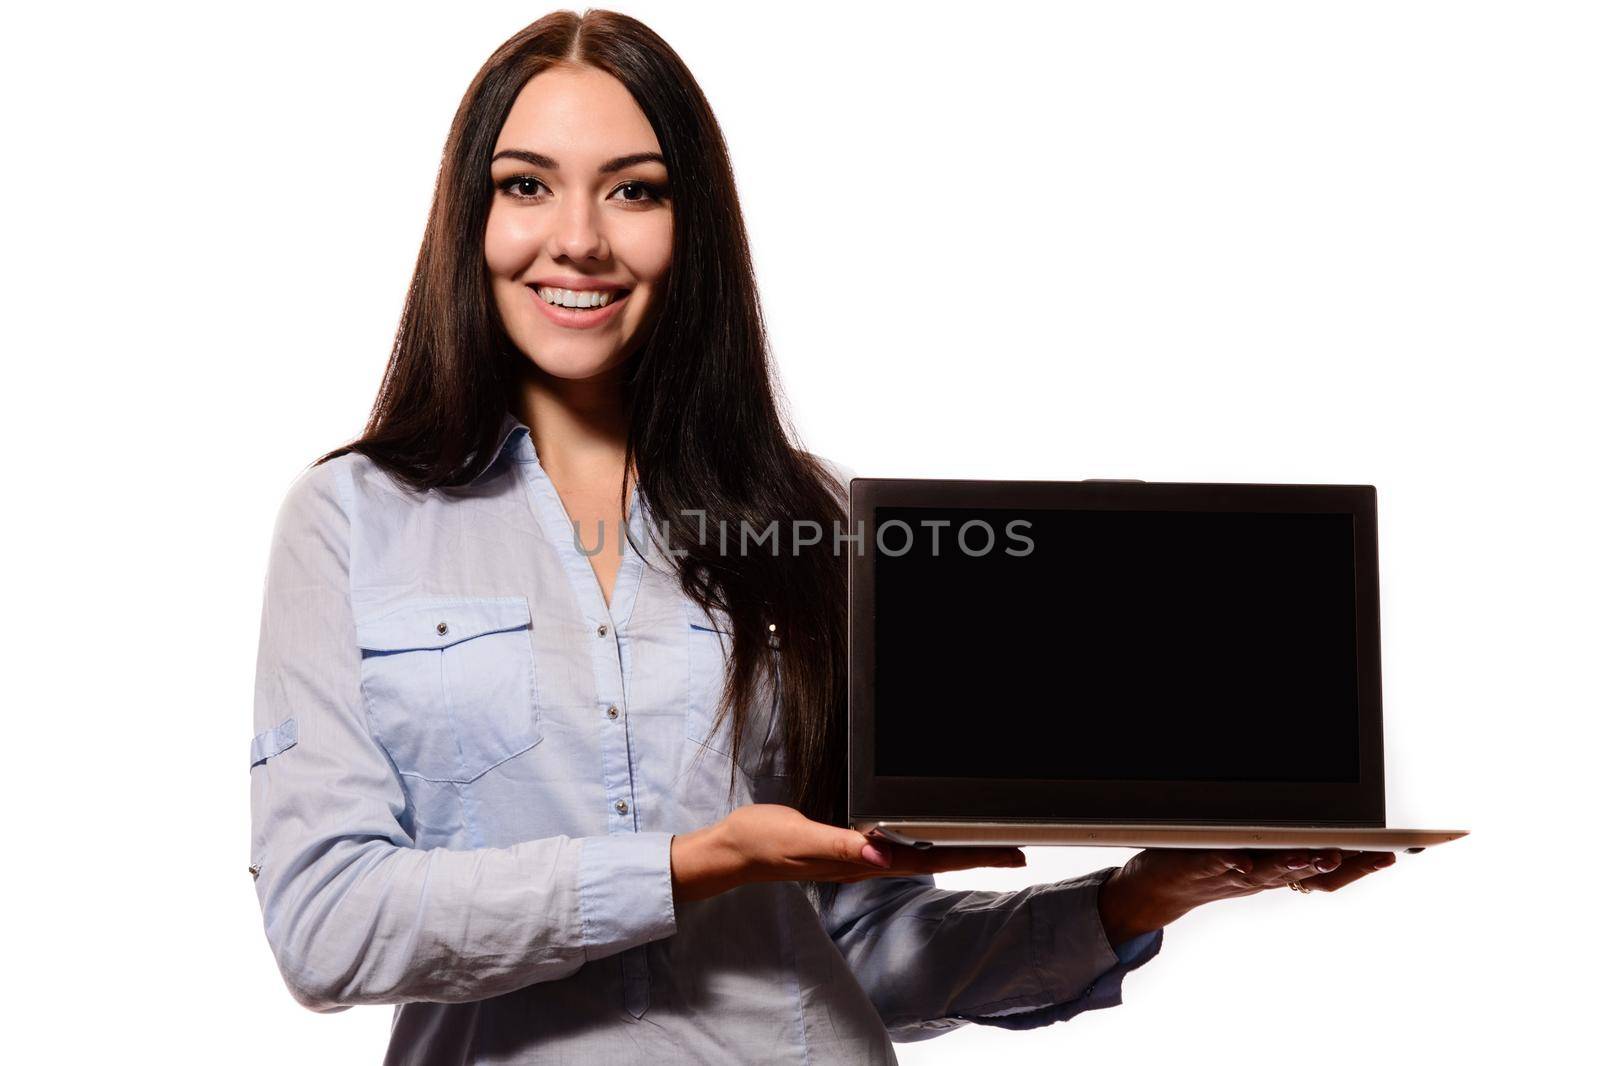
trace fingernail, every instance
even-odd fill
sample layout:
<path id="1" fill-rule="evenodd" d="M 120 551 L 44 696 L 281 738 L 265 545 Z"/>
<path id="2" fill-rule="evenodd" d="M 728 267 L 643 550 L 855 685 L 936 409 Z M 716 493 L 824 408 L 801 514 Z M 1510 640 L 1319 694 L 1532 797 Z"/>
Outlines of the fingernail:
<path id="1" fill-rule="evenodd" d="M 1304 868 L 1311 864 L 1304 860 L 1297 859 L 1289 861 L 1286 865 L 1289 870 L 1298 870 Z"/>
<path id="2" fill-rule="evenodd" d="M 865 861 L 882 868 L 887 868 L 890 864 L 889 859 L 873 845 L 869 843 L 863 847 L 861 854 Z"/>

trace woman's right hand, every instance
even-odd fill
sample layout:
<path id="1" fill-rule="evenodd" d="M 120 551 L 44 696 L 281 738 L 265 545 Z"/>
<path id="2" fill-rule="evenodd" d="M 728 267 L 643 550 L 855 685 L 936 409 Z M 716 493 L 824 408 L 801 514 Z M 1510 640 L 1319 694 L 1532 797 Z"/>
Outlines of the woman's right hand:
<path id="1" fill-rule="evenodd" d="M 852 882 L 871 877 L 897 876 L 990 866 L 1025 866 L 1024 854 L 1017 847 L 950 847 L 915 849 L 868 838 L 860 832 L 810 820 L 794 808 L 778 804 L 758 803 L 741 806 L 716 824 L 672 837 L 670 850 L 675 902 L 708 898 L 745 883 L 782 880 Z"/>

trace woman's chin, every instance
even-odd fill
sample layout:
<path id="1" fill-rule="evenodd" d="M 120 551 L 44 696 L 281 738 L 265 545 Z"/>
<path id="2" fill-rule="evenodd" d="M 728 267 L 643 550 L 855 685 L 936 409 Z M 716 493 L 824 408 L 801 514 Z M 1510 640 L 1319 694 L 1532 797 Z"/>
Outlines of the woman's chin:
<path id="1" fill-rule="evenodd" d="M 534 376 L 570 382 L 579 382 L 601 378 L 616 373 L 625 359 L 613 350 L 601 354 L 573 353 L 569 354 L 542 352 L 537 356 L 527 356 L 529 370 Z"/>

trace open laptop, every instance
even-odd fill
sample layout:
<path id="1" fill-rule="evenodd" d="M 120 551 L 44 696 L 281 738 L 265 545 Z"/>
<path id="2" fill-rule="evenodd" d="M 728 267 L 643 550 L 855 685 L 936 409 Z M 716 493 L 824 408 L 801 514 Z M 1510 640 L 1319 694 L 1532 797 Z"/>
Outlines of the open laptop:
<path id="1" fill-rule="evenodd" d="M 1304 847 L 1418 851 L 1468 832 L 1388 827 L 1385 818 L 1375 488 L 1361 485 L 917 480 L 857 478 L 850 482 L 851 533 L 860 533 L 849 563 L 849 814 L 857 831 L 909 845 L 1078 845 L 1249 848 Z"/>

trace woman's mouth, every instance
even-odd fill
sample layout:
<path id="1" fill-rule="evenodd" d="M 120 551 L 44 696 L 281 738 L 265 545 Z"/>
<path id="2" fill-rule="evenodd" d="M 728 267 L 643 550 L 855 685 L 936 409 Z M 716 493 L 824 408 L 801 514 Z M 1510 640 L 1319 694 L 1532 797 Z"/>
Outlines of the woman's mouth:
<path id="1" fill-rule="evenodd" d="M 568 328 L 594 328 L 615 317 L 618 309 L 631 293 L 631 289 L 611 290 L 570 290 L 555 288 L 541 288 L 529 285 L 529 289 L 535 303 L 548 320 Z"/>

